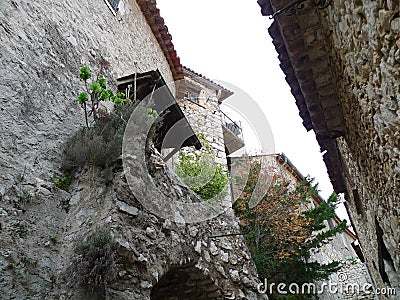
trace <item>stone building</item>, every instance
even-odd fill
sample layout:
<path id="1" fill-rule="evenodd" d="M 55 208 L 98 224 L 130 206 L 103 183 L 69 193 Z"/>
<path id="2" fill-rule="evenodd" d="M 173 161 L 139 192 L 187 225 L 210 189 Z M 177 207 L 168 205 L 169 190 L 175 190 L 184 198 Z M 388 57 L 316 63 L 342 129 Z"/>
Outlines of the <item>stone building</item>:
<path id="1" fill-rule="evenodd" d="M 400 57 L 400 31 L 399 4 L 396 0 L 380 1 L 312 1 L 258 0 L 263 14 L 274 19 L 269 31 L 279 56 L 280 65 L 296 101 L 305 129 L 314 131 L 322 152 L 334 190 L 338 193 L 344 193 L 348 212 L 365 254 L 365 259 L 376 288 L 397 288 L 397 296 L 379 295 L 380 299 L 399 297 L 400 273 L 400 232 L 399 228 L 400 154 L 398 148 L 399 141 Z"/>
<path id="2" fill-rule="evenodd" d="M 195 72 L 189 68 L 183 67 L 184 76 L 184 80 L 179 87 L 177 96 L 179 104 L 192 127 L 196 131 L 204 134 L 214 152 L 218 162 L 227 165 L 227 156 L 245 146 L 241 135 L 242 129 L 239 124 L 233 121 L 225 114 L 220 110 L 220 106 L 223 101 L 234 93 L 202 75 Z"/>
<path id="3" fill-rule="evenodd" d="M 223 165 L 227 168 L 227 156 L 240 149 L 244 146 L 241 127 L 220 110 L 220 104 L 234 93 L 204 76 L 186 67 L 183 67 L 184 79 L 175 83 L 177 90 L 177 102 L 183 113 L 196 134 L 202 135 L 207 141 L 216 159 L 216 162 Z M 163 154 L 172 156 L 172 165 L 178 161 L 178 155 L 174 154 L 180 149 L 165 149 Z"/>
<path id="4" fill-rule="evenodd" d="M 83 89 L 79 76 L 79 66 L 88 65 L 97 76 L 101 68 L 110 85 L 117 88 L 135 72 L 145 84 L 161 84 L 168 89 L 168 97 L 175 94 L 175 82 L 184 79 L 184 73 L 170 36 L 154 0 L 86 1 L 73 0 L 68 2 L 11 0 L 2 3 L 0 9 L 0 106 L 0 157 L 0 299 L 260 299 L 265 296 L 256 294 L 258 280 L 255 269 L 235 221 L 225 213 L 207 222 L 190 224 L 181 219 L 169 220 L 156 215 L 147 209 L 132 193 L 132 186 L 126 182 L 126 172 L 116 169 L 111 177 L 105 175 L 106 170 L 93 166 L 83 166 L 75 173 L 71 186 L 66 190 L 56 188 L 50 179 L 61 176 L 62 147 L 66 140 L 84 124 L 82 109 L 74 98 Z M 75 247 L 100 227 L 107 228 L 117 248 L 110 257 L 116 257 L 118 268 L 114 279 L 101 290 L 87 294 L 82 286 L 73 286 L 65 272 L 74 260 Z M 177 180 L 156 154 L 151 162 L 161 167 L 150 177 L 146 168 L 131 162 L 136 173 L 129 177 L 138 183 L 150 180 L 160 186 L 159 190 L 148 195 L 150 201 L 166 194 L 171 202 L 199 203 L 199 199 Z M 189 136 L 188 145 L 200 146 L 195 136 Z M 175 107 L 170 116 L 182 118 L 182 111 Z"/>
<path id="5" fill-rule="evenodd" d="M 226 172 L 229 170 L 230 155 L 244 146 L 242 134 L 242 129 L 239 124 L 229 118 L 225 113 L 220 110 L 220 106 L 224 100 L 231 96 L 233 92 L 220 85 L 206 77 L 186 67 L 183 67 L 184 79 L 175 83 L 177 88 L 177 102 L 183 113 L 196 134 L 201 136 L 208 145 L 212 153 L 216 163 L 222 165 Z M 163 149 L 163 156 L 167 158 L 170 167 L 176 170 L 179 163 L 179 155 L 176 154 L 179 148 L 173 149 Z M 231 202 L 233 199 L 229 188 L 225 190 L 227 194 L 225 198 Z"/>

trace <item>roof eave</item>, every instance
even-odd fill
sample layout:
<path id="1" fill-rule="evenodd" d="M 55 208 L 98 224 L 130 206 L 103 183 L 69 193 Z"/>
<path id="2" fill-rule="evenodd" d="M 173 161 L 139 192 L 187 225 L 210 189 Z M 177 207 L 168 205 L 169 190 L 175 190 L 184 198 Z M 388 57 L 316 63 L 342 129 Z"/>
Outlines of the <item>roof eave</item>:
<path id="1" fill-rule="evenodd" d="M 168 28 L 165 24 L 164 20 L 160 14 L 160 10 L 157 8 L 155 0 L 136 0 L 143 14 L 164 54 L 167 60 L 171 70 L 171 72 L 175 81 L 183 79 L 184 76 L 182 66 L 179 58 L 174 48 L 172 41 L 172 37 L 168 30 Z"/>
<path id="2" fill-rule="evenodd" d="M 198 81 L 215 90 L 221 91 L 220 92 L 218 99 L 219 103 L 220 103 L 227 98 L 234 94 L 234 92 L 233 92 L 221 85 L 206 77 L 199 73 L 198 73 L 187 67 L 183 66 L 183 71 L 185 76 L 188 76 Z"/>
<path id="3" fill-rule="evenodd" d="M 340 158 L 335 139 L 344 135 L 343 122 L 334 77 L 334 71 L 329 63 L 330 56 L 326 42 L 327 37 L 321 31 L 322 26 L 318 9 L 312 6 L 308 7 L 300 13 L 290 15 L 285 13 L 285 8 L 274 12 L 272 7 L 287 7 L 294 3 L 287 0 L 258 0 L 263 12 L 261 13 L 274 16 L 274 21 L 268 30 L 273 40 L 280 62 L 280 66 L 286 76 L 286 80 L 289 84 L 305 128 L 309 131 L 313 129 L 322 151 L 326 151 L 324 159 L 334 190 L 338 193 L 345 192 L 344 178 L 340 170 L 341 166 Z"/>

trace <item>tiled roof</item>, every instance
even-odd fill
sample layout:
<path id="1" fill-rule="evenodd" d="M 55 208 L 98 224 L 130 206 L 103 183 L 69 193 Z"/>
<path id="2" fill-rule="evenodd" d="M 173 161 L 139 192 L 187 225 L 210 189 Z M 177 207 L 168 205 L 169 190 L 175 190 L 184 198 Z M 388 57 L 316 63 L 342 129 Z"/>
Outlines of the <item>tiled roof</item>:
<path id="1" fill-rule="evenodd" d="M 151 29 L 164 53 L 165 56 L 169 64 L 174 80 L 178 80 L 183 79 L 183 72 L 181 63 L 179 58 L 174 48 L 172 41 L 172 37 L 169 32 L 164 20 L 160 15 L 160 10 L 157 8 L 155 0 L 136 0 L 136 1 L 145 17 L 147 22 L 151 28 Z"/>
<path id="2" fill-rule="evenodd" d="M 257 2 L 260 6 L 262 9 L 262 15 L 266 16 L 273 15 L 273 10 L 271 4 L 269 0 L 258 0 Z"/>
<path id="3" fill-rule="evenodd" d="M 274 15 L 274 20 L 268 31 L 272 39 L 280 61 L 280 66 L 285 75 L 294 97 L 304 126 L 308 131 L 313 129 L 322 152 L 326 150 L 324 159 L 334 190 L 338 193 L 345 192 L 345 186 L 343 177 L 340 171 L 341 165 L 340 156 L 337 149 L 335 138 L 343 136 L 344 132 L 341 109 L 338 99 L 333 72 L 330 64 L 329 47 L 320 19 L 317 7 L 306 7 L 303 12 L 290 15 L 286 14 L 285 6 L 289 8 L 293 1 L 285 0 L 258 0 L 263 15 Z M 279 8 L 275 12 L 273 8 Z"/>
<path id="4" fill-rule="evenodd" d="M 234 94 L 235 93 L 231 91 L 219 84 L 206 77 L 201 74 L 196 72 L 189 68 L 184 66 L 183 69 L 185 75 L 189 75 L 190 76 L 195 77 L 203 81 L 203 83 L 204 83 L 212 87 L 217 90 L 221 90 L 222 96 L 221 94 L 220 101 L 221 102 L 225 99 Z"/>
<path id="5" fill-rule="evenodd" d="M 288 54 L 286 50 L 282 36 L 280 34 L 279 29 L 277 23 L 273 22 L 268 31 L 270 35 L 273 39 L 273 43 L 275 48 L 279 55 L 278 57 L 280 61 L 280 66 L 286 77 L 285 79 L 291 88 L 291 92 L 295 99 L 299 110 L 299 114 L 303 121 L 303 125 L 308 131 L 314 128 L 313 127 L 310 116 L 303 94 L 301 90 L 298 82 L 293 68 Z"/>

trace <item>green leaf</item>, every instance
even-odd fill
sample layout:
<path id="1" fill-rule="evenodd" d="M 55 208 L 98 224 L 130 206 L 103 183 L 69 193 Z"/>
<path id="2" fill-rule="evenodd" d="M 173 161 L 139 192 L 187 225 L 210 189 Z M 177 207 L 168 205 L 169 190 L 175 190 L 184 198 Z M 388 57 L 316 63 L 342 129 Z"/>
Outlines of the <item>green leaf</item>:
<path id="1" fill-rule="evenodd" d="M 96 94 L 101 93 L 102 89 L 99 83 L 95 82 L 92 82 L 90 85 L 90 89 L 93 94 Z"/>
<path id="2" fill-rule="evenodd" d="M 86 66 L 82 67 L 80 69 L 81 74 L 80 72 L 80 78 L 83 80 L 87 80 L 91 78 L 91 75 L 90 68 Z"/>
<path id="3" fill-rule="evenodd" d="M 114 101 L 115 104 L 121 104 L 123 101 L 124 100 L 118 97 L 114 97 L 113 101 Z"/>
<path id="4" fill-rule="evenodd" d="M 110 88 L 108 91 L 107 89 L 108 97 L 109 99 L 113 99 L 113 97 L 115 97 L 114 93 Z"/>
<path id="5" fill-rule="evenodd" d="M 72 182 L 72 178 L 69 172 L 66 172 L 62 175 L 64 176 L 53 178 L 51 179 L 51 183 L 52 181 L 56 187 L 61 188 L 59 189 L 67 190 L 71 183 Z"/>
<path id="6" fill-rule="evenodd" d="M 101 96 L 100 96 L 102 100 L 107 100 L 111 97 L 110 96 L 108 92 L 108 90 L 104 90 L 101 92 Z"/>
<path id="7" fill-rule="evenodd" d="M 117 97 L 122 98 L 122 99 L 125 98 L 125 93 L 119 92 L 121 93 L 117 93 Z"/>
<path id="8" fill-rule="evenodd" d="M 77 97 L 77 101 L 82 105 L 84 105 L 88 100 L 88 95 L 85 93 L 80 93 Z"/>
<path id="9" fill-rule="evenodd" d="M 101 88 L 106 89 L 106 79 L 102 77 L 98 79 L 98 82 Z"/>

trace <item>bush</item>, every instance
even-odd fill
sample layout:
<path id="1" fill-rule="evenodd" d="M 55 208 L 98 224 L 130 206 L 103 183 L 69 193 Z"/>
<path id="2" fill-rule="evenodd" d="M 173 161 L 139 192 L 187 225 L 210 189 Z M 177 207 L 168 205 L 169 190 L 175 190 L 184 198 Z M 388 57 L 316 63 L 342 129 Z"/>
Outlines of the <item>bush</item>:
<path id="1" fill-rule="evenodd" d="M 88 128 L 83 127 L 71 137 L 67 141 L 65 145 L 64 155 L 63 168 L 67 170 L 89 163 L 97 166 L 106 167 L 116 162 L 121 154 L 123 134 L 115 130 L 112 135 L 110 130 L 109 134 L 105 134 L 106 132 L 102 130 L 101 126 L 95 126 Z"/>
<path id="2" fill-rule="evenodd" d="M 72 264 L 65 270 L 64 279 L 68 281 L 71 286 L 79 286 L 90 293 L 104 293 L 105 287 L 111 283 L 117 278 L 118 270 L 117 260 L 118 262 L 117 248 L 115 243 L 112 239 L 109 229 L 102 227 L 96 229 L 86 240 L 77 242 L 74 250 L 76 257 L 72 260 Z"/>
<path id="3" fill-rule="evenodd" d="M 80 78 L 85 82 L 86 92 L 80 93 L 77 97 L 78 103 L 83 107 L 86 126 L 82 126 L 80 130 L 70 137 L 65 144 L 64 154 L 64 159 L 62 165 L 64 170 L 70 170 L 78 166 L 89 164 L 107 168 L 115 163 L 120 157 L 122 153 L 122 142 L 125 129 L 131 115 L 138 105 L 138 101 L 125 98 L 125 94 L 121 93 L 116 94 L 106 86 L 106 79 L 101 77 L 96 81 L 88 82 L 92 77 L 89 67 L 81 67 Z M 155 118 L 159 119 L 150 130 L 146 146 L 157 139 L 157 133 L 162 124 L 162 118 L 158 117 L 158 113 L 151 108 L 147 108 L 143 113 L 143 121 L 147 121 L 152 122 Z M 102 101 L 107 102 L 113 102 L 113 110 L 109 112 L 101 106 Z M 89 116 L 93 116 L 93 120 L 89 127 Z"/>
<path id="4" fill-rule="evenodd" d="M 262 171 L 259 161 L 253 161 L 250 165 L 248 181 L 242 193 L 233 206 L 236 216 L 240 217 L 242 230 L 260 278 L 265 278 L 271 283 L 298 283 L 299 285 L 325 279 L 341 268 L 343 262 L 334 260 L 325 264 L 310 260 L 312 251 L 318 251 L 321 247 L 329 242 L 332 237 L 346 229 L 346 221 L 343 221 L 332 228 L 326 228 L 325 221 L 335 217 L 335 208 L 339 200 L 337 194 L 332 194 L 327 201 L 322 202 L 317 206 L 313 207 L 309 205 L 312 199 L 318 194 L 317 186 L 313 184 L 313 180 L 307 177 L 303 182 L 293 185 L 283 177 L 275 179 L 274 183 L 265 192 L 264 196 L 257 205 L 251 208 L 249 201 Z M 284 296 L 273 294 L 270 299 L 307 299 L 312 295 Z"/>
<path id="5" fill-rule="evenodd" d="M 123 134 L 128 120 L 136 105 L 122 93 L 115 94 L 111 89 L 107 89 L 107 81 L 103 76 L 94 81 L 89 67 L 85 66 L 80 68 L 80 73 L 79 77 L 84 81 L 86 91 L 81 93 L 77 96 L 77 100 L 84 110 L 85 126 L 67 140 L 65 147 L 65 157 L 63 163 L 63 169 L 69 170 L 77 166 L 88 163 L 103 167 L 107 167 L 112 164 L 119 158 L 121 154 Z M 101 107 L 101 102 L 113 102 L 114 110 L 110 113 L 105 109 Z M 93 117 L 93 125 L 89 126 L 89 116 Z"/>
<path id="6" fill-rule="evenodd" d="M 223 191 L 229 180 L 228 172 L 224 170 L 222 165 L 214 163 L 213 156 L 205 154 L 198 154 L 193 156 L 182 151 L 180 154 L 180 159 L 177 171 L 178 176 L 198 195 L 205 200 L 211 199 L 222 192 L 223 196 L 227 195 Z"/>
<path id="7" fill-rule="evenodd" d="M 63 176 L 52 178 L 51 181 L 56 187 L 65 190 L 67 190 L 70 185 L 72 181 L 72 178 L 69 172 L 67 170 L 63 175 Z"/>
<path id="8" fill-rule="evenodd" d="M 63 168 L 67 170 L 87 163 L 103 167 L 108 167 L 117 161 L 121 155 L 122 151 L 122 142 L 125 128 L 130 116 L 137 105 L 131 102 L 124 105 L 116 105 L 113 111 L 107 114 L 103 112 L 103 117 L 97 120 L 91 128 L 83 127 L 67 140 L 64 151 L 64 155 Z"/>
<path id="9" fill-rule="evenodd" d="M 215 162 L 215 158 L 207 141 L 202 134 L 197 134 L 205 148 L 201 151 L 195 151 L 189 152 L 184 150 L 180 151 L 179 162 L 177 166 L 176 173 L 183 181 L 186 184 L 198 195 L 204 200 L 209 200 L 217 196 L 222 197 L 226 196 L 226 188 L 229 182 L 229 177 L 228 172 L 224 169 L 223 165 Z"/>

